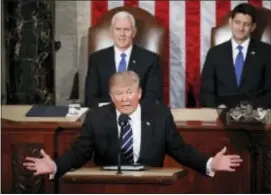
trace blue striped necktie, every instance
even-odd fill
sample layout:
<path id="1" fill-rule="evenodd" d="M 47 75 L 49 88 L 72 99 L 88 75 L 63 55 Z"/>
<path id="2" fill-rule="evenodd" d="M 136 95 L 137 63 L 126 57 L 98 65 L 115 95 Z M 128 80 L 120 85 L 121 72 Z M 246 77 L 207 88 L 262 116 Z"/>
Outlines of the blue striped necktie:
<path id="1" fill-rule="evenodd" d="M 121 58 L 118 68 L 118 72 L 122 72 L 126 71 L 126 59 L 125 61 L 126 54 L 124 53 L 121 54 Z"/>
<path id="2" fill-rule="evenodd" d="M 244 57 L 242 51 L 243 48 L 240 44 L 238 47 L 237 45 L 237 50 L 238 48 L 239 52 L 235 60 L 235 72 L 237 84 L 238 87 L 240 85 L 241 77 L 243 69 L 244 63 Z"/>
<path id="3" fill-rule="evenodd" d="M 122 135 L 121 149 L 122 153 L 126 159 L 130 164 L 132 164 L 134 163 L 133 152 L 133 137 L 132 128 L 129 122 L 129 120 L 122 130 Z"/>

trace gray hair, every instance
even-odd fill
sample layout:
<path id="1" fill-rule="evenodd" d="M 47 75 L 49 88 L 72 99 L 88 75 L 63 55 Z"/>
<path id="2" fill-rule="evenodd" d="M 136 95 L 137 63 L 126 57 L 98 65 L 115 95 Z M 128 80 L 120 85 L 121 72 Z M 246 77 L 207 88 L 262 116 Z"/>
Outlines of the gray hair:
<path id="1" fill-rule="evenodd" d="M 132 25 L 134 29 L 136 28 L 136 24 L 134 16 L 130 13 L 125 11 L 121 11 L 119 12 L 118 12 L 115 14 L 114 15 L 112 18 L 111 22 L 111 26 L 113 26 L 113 23 L 114 25 L 116 19 L 118 18 L 122 18 L 122 19 L 126 18 L 130 19 L 130 20 L 132 23 Z"/>
<path id="2" fill-rule="evenodd" d="M 140 84 L 140 79 L 138 75 L 138 74 L 133 71 L 125 71 L 123 72 L 117 72 L 113 74 L 110 78 L 109 83 L 109 88 L 110 90 L 112 86 L 121 85 L 128 85 L 126 86 L 136 85 L 138 88 Z"/>

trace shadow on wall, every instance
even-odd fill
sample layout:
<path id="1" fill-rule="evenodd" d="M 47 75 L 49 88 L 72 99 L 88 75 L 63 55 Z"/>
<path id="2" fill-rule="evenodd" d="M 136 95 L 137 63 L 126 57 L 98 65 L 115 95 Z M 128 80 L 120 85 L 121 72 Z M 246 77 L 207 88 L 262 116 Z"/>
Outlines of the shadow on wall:
<path id="1" fill-rule="evenodd" d="M 79 99 L 82 105 L 84 104 L 84 91 L 85 79 L 87 74 L 88 64 L 88 55 L 89 57 L 88 50 L 88 36 L 82 36 L 80 41 L 81 45 L 80 43 L 79 63 L 78 70 L 74 76 L 73 81 L 72 89 L 71 90 L 69 99 Z"/>

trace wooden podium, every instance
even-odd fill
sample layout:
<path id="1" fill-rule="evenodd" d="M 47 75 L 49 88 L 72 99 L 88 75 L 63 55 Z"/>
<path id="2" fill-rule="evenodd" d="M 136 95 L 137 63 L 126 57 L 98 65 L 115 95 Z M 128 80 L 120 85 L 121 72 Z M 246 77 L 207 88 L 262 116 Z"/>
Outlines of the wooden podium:
<path id="1" fill-rule="evenodd" d="M 87 193 L 191 193 L 187 180 L 185 177 L 188 173 L 182 169 L 178 168 L 152 168 L 148 170 L 142 171 L 125 171 L 121 174 L 116 174 L 116 171 L 107 171 L 103 170 L 99 167 L 94 168 L 82 168 L 75 171 L 68 172 L 61 178 L 60 183 L 60 193 L 72 193 L 77 194 L 82 193 L 86 194 Z"/>
<path id="2" fill-rule="evenodd" d="M 243 159 L 242 166 L 233 173 L 217 173 L 214 178 L 211 178 L 201 175 L 187 167 L 181 166 L 187 171 L 187 176 L 174 182 L 163 185 L 156 183 L 138 183 L 126 184 L 135 187 L 139 192 L 142 187 L 147 192 L 147 185 L 152 190 L 160 190 L 166 193 L 174 189 L 179 189 L 175 191 L 181 193 L 185 186 L 191 188 L 192 193 L 250 193 L 255 192 L 259 193 L 263 192 L 265 188 L 271 189 L 271 126 L 254 126 L 248 125 L 244 127 L 236 126 L 226 126 L 217 122 L 212 123 L 208 122 L 206 117 L 216 113 L 212 110 L 204 109 L 171 109 L 172 113 L 179 132 L 185 141 L 204 154 L 211 156 L 222 149 L 225 146 L 227 146 L 227 154 L 239 154 Z M 1 193 L 53 193 L 53 182 L 49 181 L 48 177 L 41 176 L 35 177 L 22 166 L 25 156 L 39 157 L 41 147 L 53 158 L 62 154 L 68 150 L 81 131 L 82 119 L 69 118 L 65 117 L 53 118 L 25 117 L 25 113 L 32 107 L 28 105 L 9 105 L 1 107 L 2 111 L 1 146 L 2 146 L 1 157 Z M 62 183 L 68 188 L 62 190 L 69 192 L 76 192 L 84 188 L 83 182 L 77 182 L 76 185 L 63 178 Z M 168 156 L 164 160 L 164 167 L 171 168 L 180 168 L 181 165 Z M 119 190 L 123 189 L 120 184 L 113 184 L 103 185 L 103 190 L 109 192 L 113 189 L 119 188 Z M 96 189 L 103 184 L 87 184 L 95 187 L 91 189 Z M 156 177 L 156 181 L 165 181 L 165 176 L 161 177 Z M 251 160 L 253 156 L 257 156 L 255 162 L 252 167 Z M 88 162 L 85 167 L 94 166 Z M 198 118 L 205 121 L 194 121 Z M 144 175 L 144 180 L 140 176 L 140 180 L 146 181 Z M 60 140 L 56 145 L 56 140 Z M 154 178 L 152 175 L 152 182 Z M 182 184 L 186 182 L 189 184 Z"/>

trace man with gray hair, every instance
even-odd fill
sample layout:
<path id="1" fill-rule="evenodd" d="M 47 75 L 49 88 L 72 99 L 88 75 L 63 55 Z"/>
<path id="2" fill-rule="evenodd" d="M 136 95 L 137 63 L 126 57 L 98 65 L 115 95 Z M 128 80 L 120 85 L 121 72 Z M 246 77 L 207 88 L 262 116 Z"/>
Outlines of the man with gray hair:
<path id="1" fill-rule="evenodd" d="M 166 153 L 178 162 L 190 167 L 201 173 L 212 177 L 216 171 L 228 171 L 233 172 L 239 166 L 242 161 L 239 155 L 226 155 L 226 148 L 224 148 L 213 157 L 206 157 L 184 142 L 177 130 L 170 110 L 162 104 L 158 104 L 144 101 L 140 102 L 142 91 L 139 85 L 140 81 L 138 75 L 132 71 L 123 72 L 115 73 L 110 79 L 110 95 L 113 103 L 105 106 L 94 109 L 87 114 L 81 133 L 69 151 L 54 162 L 42 149 L 41 152 L 42 158 L 26 157 L 26 161 L 23 165 L 28 169 L 34 171 L 34 175 L 49 174 L 53 177 L 59 177 L 72 168 L 78 168 L 82 166 L 94 156 L 94 161 L 97 166 L 112 165 L 117 165 L 119 151 L 121 154 L 122 164 L 128 165 L 138 164 L 156 167 L 162 167 Z M 126 116 L 127 120 L 124 125 L 121 124 L 123 116 Z"/>
<path id="2" fill-rule="evenodd" d="M 161 102 L 163 94 L 163 77 L 161 73 L 159 62 L 159 56 L 156 54 L 146 50 L 134 44 L 133 41 L 137 31 L 134 16 L 128 12 L 122 11 L 117 13 L 112 17 L 111 24 L 111 31 L 114 41 L 114 45 L 108 48 L 96 52 L 90 55 L 88 70 L 85 82 L 85 105 L 89 107 L 97 107 L 100 103 L 111 102 L 108 90 L 108 84 L 110 76 L 116 72 L 120 72 L 128 70 L 133 70 L 140 76 L 140 85 L 142 88 L 143 99 L 149 99 L 152 101 Z"/>

